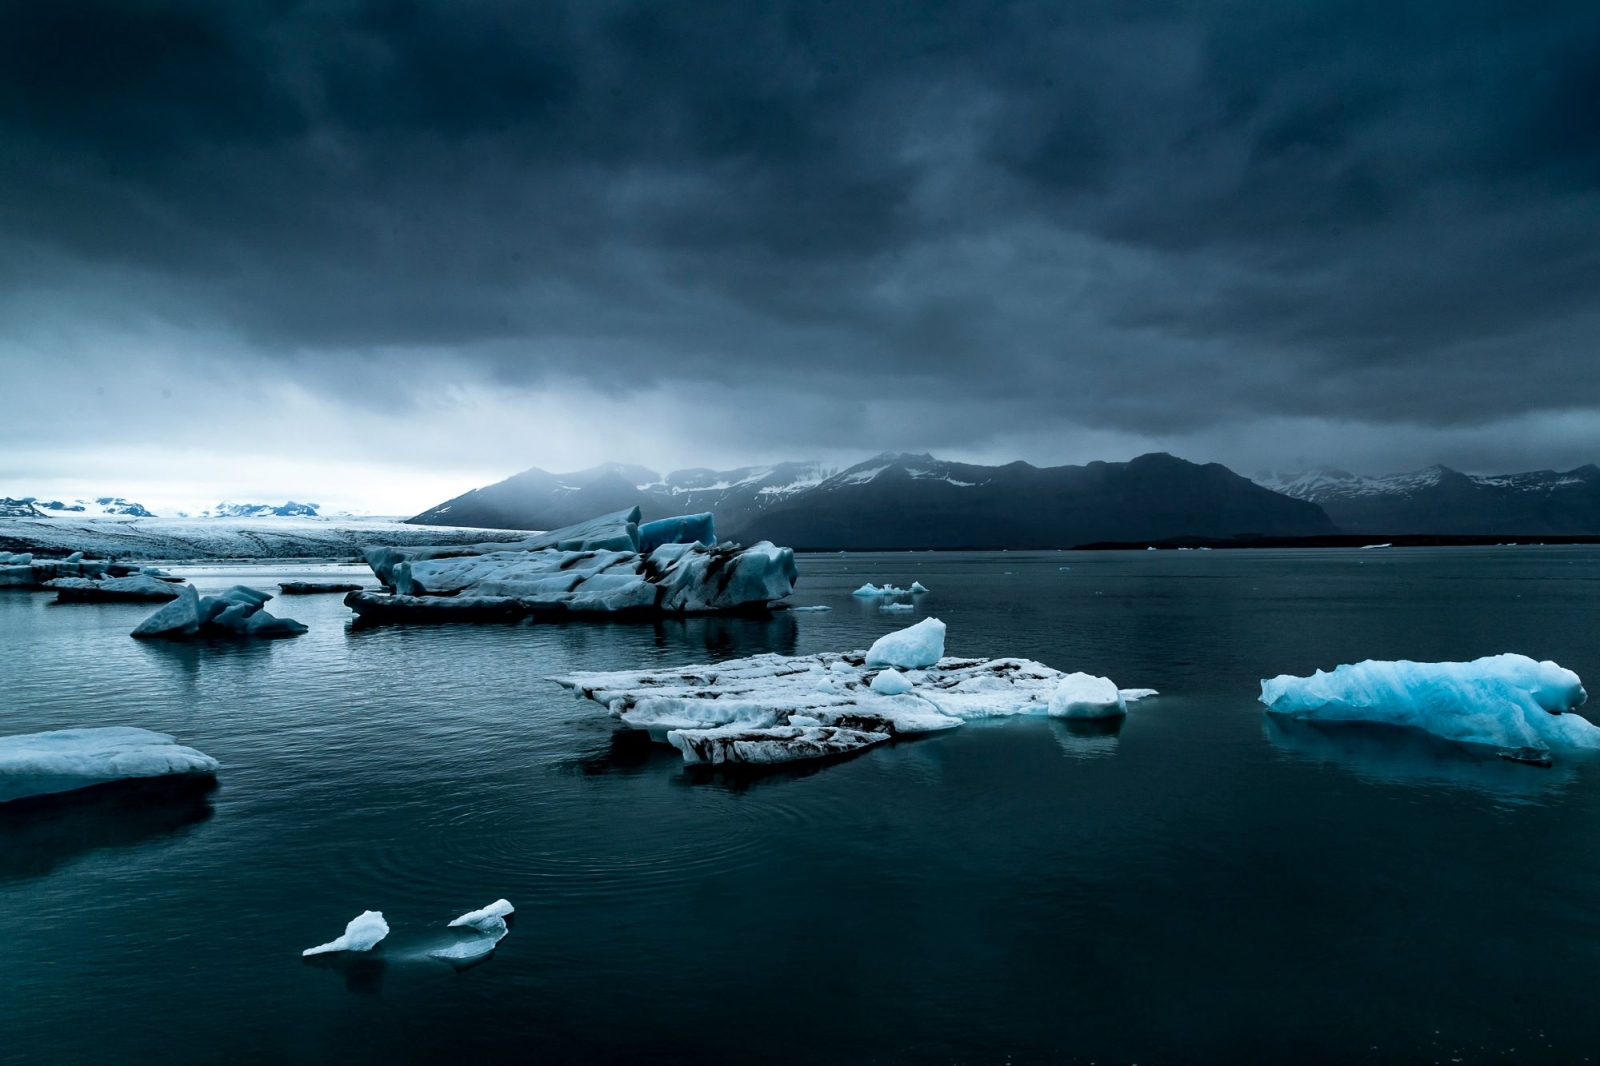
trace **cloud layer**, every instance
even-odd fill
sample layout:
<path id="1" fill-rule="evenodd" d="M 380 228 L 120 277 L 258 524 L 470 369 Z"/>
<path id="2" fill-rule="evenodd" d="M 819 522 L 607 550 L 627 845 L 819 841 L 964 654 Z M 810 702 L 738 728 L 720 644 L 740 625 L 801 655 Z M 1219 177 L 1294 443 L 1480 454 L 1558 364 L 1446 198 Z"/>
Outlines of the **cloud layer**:
<path id="1" fill-rule="evenodd" d="M 253 485 L 258 465 L 337 456 L 367 472 L 360 492 L 406 509 L 401 470 L 431 484 L 616 458 L 665 466 L 915 448 L 979 458 L 1112 459 L 1155 445 L 1252 469 L 1304 460 L 1382 469 L 1444 460 L 1484 468 L 1577 464 L 1600 451 L 1600 108 L 1600 9 L 1591 4 L 1169 3 L 572 3 L 107 3 L 8 5 L 0 22 L 0 359 L 13 395 L 54 410 L 0 428 L 0 476 L 16 492 L 76 465 L 115 464 L 140 447 L 147 476 L 179 481 L 199 453 Z M 196 426 L 235 403 L 231 436 L 223 441 Z"/>

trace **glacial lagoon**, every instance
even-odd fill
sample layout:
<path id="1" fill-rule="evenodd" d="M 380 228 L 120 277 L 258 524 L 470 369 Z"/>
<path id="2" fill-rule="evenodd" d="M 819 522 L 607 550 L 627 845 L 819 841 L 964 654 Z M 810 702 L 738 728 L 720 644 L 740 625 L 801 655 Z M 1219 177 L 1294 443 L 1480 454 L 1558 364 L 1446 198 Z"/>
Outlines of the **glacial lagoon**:
<path id="1" fill-rule="evenodd" d="M 6 1063 L 109 1060 L 371 1062 L 430 1057 L 451 1061 L 654 1062 L 1579 1062 L 1599 1049 L 1600 760 L 1565 754 L 1547 769 L 1514 764 L 1416 734 L 1376 728 L 1327 729 L 1269 719 L 1257 699 L 1260 679 L 1367 659 L 1465 660 L 1509 650 L 1556 661 L 1600 685 L 1600 548 L 803 555 L 793 604 L 833 609 L 740 619 L 353 627 L 339 596 L 296 597 L 291 611 L 310 631 L 292 641 L 168 643 L 129 639 L 148 604 L 55 604 L 50 593 L 0 594 L 4 733 L 123 723 L 169 733 L 222 761 L 216 786 L 0 810 L 0 935 L 9 963 L 0 1021 Z M 749 776 L 690 769 L 546 679 L 554 674 L 856 649 L 931 614 L 947 622 L 950 655 L 1019 656 L 1160 691 L 1112 724 L 1012 717 L 882 746 L 840 763 Z M 429 959 L 451 918 L 503 896 L 517 907 L 510 933 L 476 966 Z M 365 566 L 177 567 L 205 593 L 290 580 L 372 580 Z M 393 932 L 369 957 L 320 962 L 299 957 L 365 909 L 382 910 Z M 907 613 L 850 594 L 867 581 L 929 587 Z"/>

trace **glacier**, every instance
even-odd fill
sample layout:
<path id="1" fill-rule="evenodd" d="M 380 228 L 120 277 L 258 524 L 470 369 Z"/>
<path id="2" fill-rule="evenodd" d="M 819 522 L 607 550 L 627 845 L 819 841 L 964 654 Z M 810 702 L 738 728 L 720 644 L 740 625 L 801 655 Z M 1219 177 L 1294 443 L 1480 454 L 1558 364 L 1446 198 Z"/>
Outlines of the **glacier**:
<path id="1" fill-rule="evenodd" d="M 672 745 L 690 764 L 777 764 L 846 755 L 895 738 L 952 729 L 976 719 L 1016 715 L 1048 715 L 1067 674 L 1031 660 L 1015 658 L 985 659 L 942 656 L 945 627 L 938 619 L 926 619 L 911 628 L 887 635 L 873 647 L 887 643 L 902 662 L 875 661 L 866 651 L 789 656 L 768 653 L 716 664 L 701 664 L 663 670 L 576 673 L 550 678 L 579 697 L 599 704 L 628 728 L 647 731 L 653 740 Z M 1120 704 L 1155 692 L 1147 689 L 1115 691 Z"/>
<path id="2" fill-rule="evenodd" d="M 382 912 L 367 910 L 349 922 L 343 934 L 332 941 L 302 951 L 303 957 L 335 952 L 368 952 L 387 936 L 390 930 Z"/>
<path id="3" fill-rule="evenodd" d="M 791 594 L 798 575 L 792 550 L 763 541 L 747 547 L 715 541 L 710 515 L 682 516 L 640 526 L 637 506 L 517 543 L 435 548 L 372 548 L 365 555 L 374 573 L 392 592 L 352 592 L 344 601 L 365 620 L 512 618 L 541 613 L 611 614 L 622 613 L 676 614 L 760 609 Z"/>
<path id="4" fill-rule="evenodd" d="M 0 737 L 0 802 L 65 792 L 123 780 L 188 775 L 212 775 L 219 767 L 218 761 L 201 752 L 178 744 L 172 736 L 135 727 L 100 727 L 67 729 Z"/>
<path id="5" fill-rule="evenodd" d="M 137 638 L 186 639 L 207 636 L 234 636 L 268 638 L 299 636 L 307 631 L 307 627 L 293 619 L 277 617 L 264 610 L 263 605 L 272 598 L 271 594 L 239 584 L 215 596 L 200 596 L 192 583 L 181 587 L 178 596 L 141 622 L 130 634 Z"/>
<path id="6" fill-rule="evenodd" d="M 1419 729 L 1456 742 L 1514 750 L 1528 747 L 1537 751 L 1600 748 L 1600 728 L 1572 712 L 1586 702 L 1586 693 L 1577 674 L 1549 661 L 1541 662 L 1520 654 L 1502 654 L 1465 662 L 1368 661 L 1337 666 L 1332 672 L 1318 670 L 1308 677 L 1284 675 L 1262 680 L 1260 699 L 1270 713 L 1316 722 L 1366 722 Z"/>

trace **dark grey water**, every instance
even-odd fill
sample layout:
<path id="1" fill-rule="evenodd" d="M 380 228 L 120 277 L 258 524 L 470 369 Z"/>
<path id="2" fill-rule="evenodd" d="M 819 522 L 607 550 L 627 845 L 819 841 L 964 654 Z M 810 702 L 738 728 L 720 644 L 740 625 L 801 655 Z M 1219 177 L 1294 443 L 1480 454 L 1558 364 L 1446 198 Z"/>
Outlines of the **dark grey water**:
<path id="1" fill-rule="evenodd" d="M 273 606 L 312 626 L 296 641 L 182 648 L 127 637 L 145 606 L 53 605 L 45 594 L 0 595 L 0 732 L 122 723 L 169 731 L 226 763 L 213 795 L 0 813 L 0 1059 L 7 1063 L 288 1061 L 799 1062 L 1576 1062 L 1600 1049 L 1600 764 L 1566 761 L 1548 771 L 1471 757 L 1408 736 L 1269 730 L 1255 700 L 1259 677 L 1367 658 L 1463 659 L 1508 650 L 1554 659 L 1600 682 L 1596 629 L 1600 552 L 1590 547 L 1358 551 L 826 556 L 804 558 L 797 603 L 831 603 L 833 612 L 658 624 L 351 629 L 338 597 L 281 598 Z M 686 775 L 674 754 L 620 742 L 610 721 L 542 679 L 555 672 L 857 647 L 928 612 L 947 621 L 952 654 L 1023 655 L 1164 693 L 1136 706 L 1117 735 L 1082 735 L 1047 719 L 979 723 L 812 772 L 742 781 Z M 464 972 L 416 956 L 454 915 L 505 895 L 518 907 L 516 927 L 490 960 Z M 395 932 L 366 966 L 317 968 L 298 957 L 365 908 L 382 909 Z M 885 615 L 847 595 L 865 579 L 931 587 L 917 614 Z M 193 571 L 202 590 L 308 574 L 282 568 Z"/>

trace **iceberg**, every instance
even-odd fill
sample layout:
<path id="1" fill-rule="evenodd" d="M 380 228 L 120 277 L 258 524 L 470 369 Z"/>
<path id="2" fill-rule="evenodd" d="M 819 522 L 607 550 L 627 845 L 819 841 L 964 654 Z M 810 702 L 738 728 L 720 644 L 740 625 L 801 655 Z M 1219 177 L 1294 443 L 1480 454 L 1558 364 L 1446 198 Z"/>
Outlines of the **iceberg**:
<path id="1" fill-rule="evenodd" d="M 121 780 L 187 775 L 212 775 L 219 767 L 218 761 L 192 748 L 179 745 L 172 736 L 132 727 L 101 727 L 68 729 L 0 737 L 0 802 L 65 792 Z"/>
<path id="2" fill-rule="evenodd" d="M 925 594 L 930 590 L 919 581 L 914 581 L 910 587 L 909 592 L 913 594 Z"/>
<path id="3" fill-rule="evenodd" d="M 698 514 L 661 519 L 638 526 L 638 552 L 647 553 L 665 544 L 697 543 L 707 546 L 714 546 L 717 542 L 714 530 L 714 516 L 710 513 Z"/>
<path id="4" fill-rule="evenodd" d="M 359 583 L 318 582 L 298 581 L 286 581 L 279 584 L 280 592 L 285 595 L 341 594 L 359 591 L 365 586 Z"/>
<path id="5" fill-rule="evenodd" d="M 704 543 L 711 533 L 709 515 L 693 515 L 647 524 L 652 536 L 642 541 L 636 508 L 548 534 L 522 545 L 481 545 L 471 549 L 373 549 L 366 555 L 374 571 L 393 593 L 353 592 L 344 602 L 366 620 L 513 618 L 542 613 L 599 614 L 677 614 L 760 609 L 791 594 L 798 576 L 792 550 L 763 541 L 745 548 L 731 543 Z"/>
<path id="6" fill-rule="evenodd" d="M 928 617 L 908 628 L 890 633 L 878 639 L 866 653 L 867 666 L 889 666 L 905 669 L 932 667 L 943 657 L 946 626 L 940 619 Z"/>
<path id="7" fill-rule="evenodd" d="M 141 574 L 132 576 L 102 580 L 80 577 L 55 578 L 46 583 L 46 587 L 57 590 L 57 602 L 147 602 L 173 600 L 181 595 L 179 587 L 172 583 L 149 575 Z"/>
<path id="8" fill-rule="evenodd" d="M 236 636 L 270 638 L 296 636 L 307 632 L 307 627 L 292 619 L 276 617 L 263 609 L 263 605 L 272 595 L 239 584 L 218 595 L 201 597 L 193 585 L 183 585 L 176 599 L 157 610 L 131 632 L 137 638 L 187 639 L 199 636 Z"/>
<path id="9" fill-rule="evenodd" d="M 1262 681 L 1260 699 L 1270 713 L 1316 722 L 1370 722 L 1422 730 L 1453 741 L 1509 749 L 1529 748 L 1539 750 L 1600 748 L 1600 728 L 1571 712 L 1583 705 L 1587 698 L 1577 674 L 1550 661 L 1539 662 L 1520 654 L 1503 654 L 1465 662 L 1368 661 L 1337 666 L 1332 672 L 1316 671 L 1309 677 L 1283 675 Z"/>
<path id="10" fill-rule="evenodd" d="M 429 951 L 429 956 L 455 963 L 476 962 L 492 952 L 509 931 L 509 927 L 502 917 L 491 916 L 472 926 L 478 935 L 457 942 L 451 945 Z"/>
<path id="11" fill-rule="evenodd" d="M 701 664 L 666 670 L 579 673 L 551 678 L 579 698 L 597 702 L 624 725 L 675 747 L 689 764 L 769 764 L 844 755 L 895 738 L 953 729 L 970 720 L 1020 714 L 1049 715 L 1067 674 L 1030 660 L 942 657 L 945 626 L 936 619 L 928 619 L 880 640 L 874 649 L 888 640 L 901 662 L 874 661 L 872 652 L 830 653 L 802 656 L 763 654 L 716 664 Z M 1123 704 L 1153 690 L 1115 690 L 1110 698 Z"/>
<path id="12" fill-rule="evenodd" d="M 481 929 L 492 920 L 500 920 L 514 913 L 514 907 L 506 900 L 502 898 L 483 908 L 465 913 L 448 923 L 448 927 L 457 927 L 468 926 Z"/>
<path id="13" fill-rule="evenodd" d="M 302 951 L 303 957 L 342 951 L 359 952 L 368 952 L 388 935 L 389 927 L 381 912 L 367 910 L 347 924 L 344 934 L 329 942 Z"/>
<path id="14" fill-rule="evenodd" d="M 1075 671 L 1062 678 L 1051 695 L 1048 710 L 1052 718 L 1092 719 L 1118 717 L 1127 714 L 1125 698 L 1110 679 Z M 1146 694 L 1150 690 L 1138 690 Z"/>

